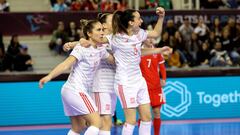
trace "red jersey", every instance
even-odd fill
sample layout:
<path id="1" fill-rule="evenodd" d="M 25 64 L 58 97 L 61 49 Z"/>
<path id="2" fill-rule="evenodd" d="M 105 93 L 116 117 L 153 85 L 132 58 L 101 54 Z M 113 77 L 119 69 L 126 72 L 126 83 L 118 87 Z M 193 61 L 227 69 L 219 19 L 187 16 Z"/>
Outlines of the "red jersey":
<path id="1" fill-rule="evenodd" d="M 145 79 L 147 83 L 148 89 L 157 89 L 161 88 L 160 80 L 159 69 L 163 80 L 166 80 L 166 72 L 165 68 L 164 63 L 165 62 L 162 55 L 160 54 L 154 54 L 152 55 L 142 56 L 141 59 L 140 67 L 142 72 L 142 74 Z"/>

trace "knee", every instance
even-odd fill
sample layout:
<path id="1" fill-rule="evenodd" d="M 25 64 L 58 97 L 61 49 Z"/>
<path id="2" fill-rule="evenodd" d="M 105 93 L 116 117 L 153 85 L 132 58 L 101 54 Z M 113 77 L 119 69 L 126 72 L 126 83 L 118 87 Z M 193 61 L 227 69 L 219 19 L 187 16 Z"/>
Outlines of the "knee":
<path id="1" fill-rule="evenodd" d="M 155 118 L 160 118 L 160 110 L 153 110 L 154 119 Z"/>
<path id="2" fill-rule="evenodd" d="M 141 117 L 142 122 L 143 121 L 147 121 L 145 122 L 150 121 L 151 121 L 152 117 L 151 118 L 151 113 L 147 113 Z"/>
<path id="3" fill-rule="evenodd" d="M 146 121 L 151 121 L 152 117 L 151 119 L 151 111 L 149 110 L 145 110 L 141 112 L 140 115 L 140 119 L 143 121 L 148 122 Z"/>
<path id="4" fill-rule="evenodd" d="M 89 126 L 94 126 L 98 128 L 100 128 L 102 124 L 101 121 L 100 116 L 96 116 L 91 120 L 89 122 Z"/>
<path id="5" fill-rule="evenodd" d="M 102 125 L 101 120 L 100 122 L 100 118 L 99 120 L 95 120 L 94 122 L 90 123 L 90 126 L 94 126 L 98 128 L 100 128 Z"/>
<path id="6" fill-rule="evenodd" d="M 135 117 L 133 118 L 126 118 L 126 123 L 133 125 L 137 124 L 136 123 L 136 118 Z"/>
<path id="7" fill-rule="evenodd" d="M 105 129 L 106 129 L 110 130 L 112 125 L 112 121 L 110 116 L 110 118 L 108 117 L 103 117 L 102 122 L 102 128 Z"/>

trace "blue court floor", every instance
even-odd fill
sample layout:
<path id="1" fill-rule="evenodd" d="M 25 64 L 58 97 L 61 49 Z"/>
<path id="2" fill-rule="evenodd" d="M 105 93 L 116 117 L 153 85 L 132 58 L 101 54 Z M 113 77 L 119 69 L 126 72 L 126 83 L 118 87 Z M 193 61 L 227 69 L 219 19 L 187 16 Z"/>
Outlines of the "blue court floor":
<path id="1" fill-rule="evenodd" d="M 215 121 L 210 120 L 206 120 L 200 121 L 202 120 L 193 121 L 195 120 L 187 121 L 164 121 L 162 125 L 161 131 L 161 135 L 240 135 L 240 120 L 236 120 L 232 119 L 233 120 L 213 120 Z M 33 126 L 11 127 L 0 127 L 0 135 L 66 135 L 69 129 L 70 125 L 43 125 L 39 126 Z M 121 132 L 122 126 L 114 126 L 111 131 L 111 135 L 121 135 Z M 138 135 L 138 127 L 136 126 L 134 131 L 134 135 Z"/>

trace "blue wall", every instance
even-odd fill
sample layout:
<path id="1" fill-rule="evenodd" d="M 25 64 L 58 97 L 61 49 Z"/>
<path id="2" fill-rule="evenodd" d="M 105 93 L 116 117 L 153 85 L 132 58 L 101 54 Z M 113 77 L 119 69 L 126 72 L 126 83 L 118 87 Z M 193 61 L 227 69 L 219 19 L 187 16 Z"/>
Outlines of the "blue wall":
<path id="1" fill-rule="evenodd" d="M 167 85 L 164 89 L 164 93 L 166 97 L 167 104 L 163 106 L 161 111 L 163 115 L 162 115 L 164 119 L 176 120 L 177 119 L 195 119 L 218 118 L 229 118 L 240 117 L 240 77 L 203 77 L 199 78 L 196 77 L 192 78 L 169 78 L 167 84 Z"/>
<path id="2" fill-rule="evenodd" d="M 47 83 L 43 89 L 38 89 L 38 82 L 23 82 L 19 83 L 0 83 L 0 126 L 13 125 L 21 125 L 38 124 L 42 124 L 65 123 L 69 123 L 68 117 L 64 117 L 62 106 L 60 91 L 61 87 L 64 82 L 53 82 Z"/>
<path id="3" fill-rule="evenodd" d="M 230 77 L 202 77 L 180 78 L 169 78 L 164 91 L 167 102 L 162 108 L 162 118 L 166 120 L 200 119 L 215 118 L 240 118 L 240 76 L 232 76 Z M 60 94 L 61 88 L 64 82 L 62 81 L 53 82 L 47 83 L 43 89 L 38 89 L 38 82 L 0 83 L 0 126 L 19 125 L 46 124 L 64 124 L 69 123 L 68 117 L 64 116 Z M 118 112 L 117 114 L 120 119 L 124 120 L 123 113 L 119 103 L 117 104 Z"/>

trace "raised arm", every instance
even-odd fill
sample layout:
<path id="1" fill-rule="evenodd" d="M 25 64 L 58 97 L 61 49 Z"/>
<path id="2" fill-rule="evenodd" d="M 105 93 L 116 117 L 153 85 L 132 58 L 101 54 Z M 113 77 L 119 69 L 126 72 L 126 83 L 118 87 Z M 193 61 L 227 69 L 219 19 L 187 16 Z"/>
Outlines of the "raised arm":
<path id="1" fill-rule="evenodd" d="M 39 83 L 39 87 L 42 88 L 43 88 L 43 85 L 59 75 L 68 70 L 77 60 L 74 56 L 69 56 L 67 59 L 58 65 L 46 76 L 41 79 L 40 79 Z"/>
<path id="2" fill-rule="evenodd" d="M 165 55 L 170 55 L 172 52 L 172 48 L 168 47 L 169 46 L 165 46 L 161 48 L 142 48 L 141 50 L 141 54 L 142 56 L 147 55 L 156 54 L 160 54 L 158 53 Z"/>
<path id="3" fill-rule="evenodd" d="M 68 42 L 63 45 L 63 50 L 66 52 L 74 48 L 79 42 L 80 41 L 75 41 L 71 42 Z"/>
<path id="4" fill-rule="evenodd" d="M 157 22 L 153 30 L 152 31 L 148 31 L 148 37 L 156 38 L 160 36 L 162 32 L 163 22 L 164 21 L 165 11 L 162 7 L 158 7 L 156 10 L 156 13 L 159 17 Z"/>
<path id="5" fill-rule="evenodd" d="M 89 41 L 84 38 L 82 38 L 78 41 L 68 42 L 64 44 L 63 49 L 63 50 L 67 52 L 68 51 L 72 49 L 73 49 L 79 42 L 81 46 L 85 47 L 89 47 L 91 44 Z M 101 44 L 108 43 L 108 39 L 105 37 L 104 37 L 101 43 Z"/>

